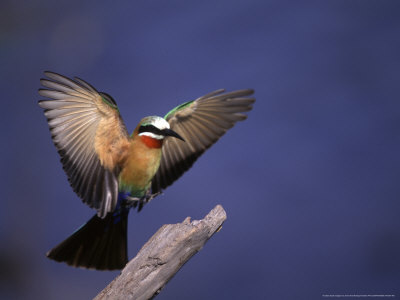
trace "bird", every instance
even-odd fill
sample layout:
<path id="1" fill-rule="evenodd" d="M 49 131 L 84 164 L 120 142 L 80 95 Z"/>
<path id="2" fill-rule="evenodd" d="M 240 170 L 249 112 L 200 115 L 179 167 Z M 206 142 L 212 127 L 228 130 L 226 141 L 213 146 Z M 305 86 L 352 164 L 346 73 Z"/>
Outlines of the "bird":
<path id="1" fill-rule="evenodd" d="M 123 121 L 115 100 L 108 93 L 100 92 L 90 84 L 77 77 L 69 78 L 54 72 L 46 71 L 44 78 L 40 79 L 41 87 L 37 93 L 44 98 L 38 102 L 46 117 L 53 142 L 60 156 L 62 165 L 72 189 L 83 202 L 96 211 L 95 215 L 66 239 L 46 253 L 47 257 L 58 262 L 63 262 L 71 266 L 99 270 L 115 270 L 122 269 L 128 261 L 127 240 L 128 213 L 132 209 L 141 210 L 145 204 L 151 201 L 185 173 L 202 154 L 232 127 L 238 121 L 245 120 L 255 101 L 252 88 L 228 92 L 221 88 L 194 100 L 185 102 L 169 111 L 164 117 L 150 116 L 142 118 L 133 132 L 129 134 Z"/>

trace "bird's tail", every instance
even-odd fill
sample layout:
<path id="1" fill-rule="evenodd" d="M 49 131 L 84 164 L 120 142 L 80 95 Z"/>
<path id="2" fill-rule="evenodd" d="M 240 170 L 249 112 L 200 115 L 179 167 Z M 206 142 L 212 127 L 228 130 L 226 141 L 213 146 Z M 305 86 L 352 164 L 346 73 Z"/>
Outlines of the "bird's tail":
<path id="1" fill-rule="evenodd" d="M 45 255 L 49 258 L 59 262 L 64 262 L 71 266 L 95 269 L 100 270 L 109 270 L 122 269 L 128 261 L 127 254 L 127 213 L 113 214 L 109 213 L 103 220 L 96 215 L 90 219 L 87 223 L 82 226 L 69 237 L 51 250 Z"/>

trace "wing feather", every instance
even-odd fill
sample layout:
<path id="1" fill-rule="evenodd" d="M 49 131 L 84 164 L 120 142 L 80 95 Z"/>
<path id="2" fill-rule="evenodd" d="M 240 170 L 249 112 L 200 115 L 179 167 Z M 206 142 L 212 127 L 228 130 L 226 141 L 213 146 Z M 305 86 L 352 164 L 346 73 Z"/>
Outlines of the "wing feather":
<path id="1" fill-rule="evenodd" d="M 99 217 L 105 217 L 107 213 L 114 210 L 118 197 L 118 179 L 119 167 L 116 161 L 115 147 L 111 147 L 109 152 L 95 147 L 101 130 L 109 132 L 107 136 L 108 141 L 100 141 L 102 146 L 109 144 L 116 145 L 128 142 L 128 133 L 116 107 L 109 103 L 109 95 L 106 100 L 93 86 L 79 78 L 70 79 L 61 75 L 51 72 L 45 72 L 47 79 L 41 79 L 41 85 L 47 89 L 39 89 L 39 95 L 51 99 L 39 101 L 39 106 L 43 108 L 49 125 L 53 141 L 60 155 L 62 164 L 72 188 L 83 201 L 91 207 L 96 209 Z M 114 130 L 104 128 L 104 124 L 115 126 Z M 105 161 L 114 163 L 106 165 Z"/>
<path id="2" fill-rule="evenodd" d="M 193 101 L 185 103 L 172 110 L 166 115 L 166 119 L 169 123 L 172 129 L 182 136 L 185 142 L 172 138 L 167 138 L 162 148 L 162 157 L 159 169 L 156 174 L 152 182 L 152 190 L 154 193 L 162 190 L 170 185 L 187 171 L 204 151 L 212 145 L 229 129 L 233 127 L 236 122 L 247 118 L 246 112 L 251 110 L 255 99 L 248 96 L 253 94 L 253 90 L 241 90 L 225 93 L 225 90 L 221 89 L 205 95 Z"/>

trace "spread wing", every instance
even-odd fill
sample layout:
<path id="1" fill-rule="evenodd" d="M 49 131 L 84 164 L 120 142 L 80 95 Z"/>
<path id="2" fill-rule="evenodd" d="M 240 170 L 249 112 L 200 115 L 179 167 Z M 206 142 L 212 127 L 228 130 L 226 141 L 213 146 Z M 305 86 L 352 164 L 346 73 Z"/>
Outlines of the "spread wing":
<path id="1" fill-rule="evenodd" d="M 41 84 L 48 89 L 39 89 L 39 95 L 52 99 L 39 101 L 39 106 L 44 109 L 44 113 L 47 118 L 53 141 L 61 157 L 61 162 L 73 189 L 83 202 L 96 209 L 98 216 L 105 217 L 107 213 L 114 210 L 118 199 L 118 159 L 121 149 L 128 141 L 128 134 L 115 102 L 108 94 L 98 92 L 91 85 L 78 78 L 70 79 L 52 72 L 44 72 L 49 79 L 41 79 Z"/>
<path id="2" fill-rule="evenodd" d="M 243 112 L 251 110 L 255 99 L 246 96 L 253 94 L 253 90 L 248 89 L 225 93 L 224 90 L 218 90 L 192 101 L 187 102 L 171 110 L 165 117 L 172 129 L 184 138 L 185 142 L 174 138 L 166 138 L 162 148 L 162 157 L 160 166 L 152 182 L 152 192 L 156 193 L 169 186 L 189 169 L 201 154 L 218 140 L 229 129 L 238 121 L 248 118 Z"/>

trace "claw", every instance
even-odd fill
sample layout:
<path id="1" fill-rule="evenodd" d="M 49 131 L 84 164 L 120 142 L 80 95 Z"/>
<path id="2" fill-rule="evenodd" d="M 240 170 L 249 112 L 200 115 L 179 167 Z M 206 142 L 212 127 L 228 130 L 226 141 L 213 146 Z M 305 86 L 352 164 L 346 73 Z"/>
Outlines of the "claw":
<path id="1" fill-rule="evenodd" d="M 129 205 L 130 203 L 131 202 L 135 202 L 133 203 L 137 202 L 136 203 L 141 201 L 143 198 L 142 196 L 142 198 L 136 197 L 126 196 L 125 198 L 128 202 Z"/>
<path id="2" fill-rule="evenodd" d="M 157 193 L 149 194 L 151 193 L 146 194 L 145 199 L 145 203 L 147 203 L 151 201 L 152 199 L 161 194 L 161 192 L 155 192 Z"/>
<path id="3" fill-rule="evenodd" d="M 148 203 L 157 196 L 161 194 L 161 192 L 153 193 L 152 195 L 149 191 L 145 196 L 141 197 L 136 197 L 126 196 L 125 201 L 126 199 L 126 207 L 132 207 L 136 208 L 138 205 L 138 210 L 140 211 L 144 205 Z"/>

